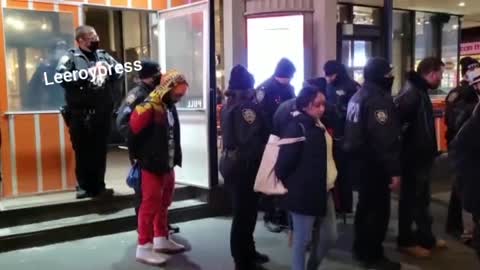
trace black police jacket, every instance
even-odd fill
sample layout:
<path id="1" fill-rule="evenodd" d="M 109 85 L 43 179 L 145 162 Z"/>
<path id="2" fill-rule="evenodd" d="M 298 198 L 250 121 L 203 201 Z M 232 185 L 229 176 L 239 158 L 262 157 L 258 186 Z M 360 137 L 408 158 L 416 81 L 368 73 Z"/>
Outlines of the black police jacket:
<path id="1" fill-rule="evenodd" d="M 59 62 L 56 69 L 57 73 L 64 75 L 61 85 L 65 90 L 65 97 L 67 105 L 72 109 L 109 109 L 113 107 L 113 101 L 112 94 L 114 81 L 122 78 L 124 72 L 116 72 L 115 66 L 119 65 L 118 62 L 105 51 L 100 49 L 94 52 L 96 60 L 95 63 L 89 60 L 81 50 L 77 48 L 73 48 L 68 50 L 66 54 L 60 58 Z M 87 70 L 95 65 L 96 62 L 100 61 L 104 62 L 110 66 L 107 77 L 104 83 L 99 86 L 92 81 L 96 78 L 90 73 L 86 77 L 80 78 L 79 72 L 85 72 L 81 70 Z"/>
<path id="2" fill-rule="evenodd" d="M 119 108 L 117 112 L 116 124 L 119 132 L 124 138 L 127 138 L 129 133 L 129 124 L 130 116 L 135 107 L 145 100 L 154 88 L 151 87 L 143 83 L 141 83 L 128 92 L 126 97 Z"/>
<path id="3" fill-rule="evenodd" d="M 258 104 L 255 104 L 253 98 L 254 93 L 250 90 L 229 90 L 229 100 L 226 105 L 222 108 L 221 115 L 221 123 L 223 146 L 224 154 L 234 154 L 235 157 L 232 171 L 254 170 L 258 169 L 268 137 L 268 133 L 266 133 L 266 121 L 262 114 Z"/>
<path id="4" fill-rule="evenodd" d="M 456 166 L 457 176 L 460 192 L 463 198 L 463 208 L 476 216 L 480 216 L 480 165 L 480 138 L 480 108 L 476 108 L 471 118 L 467 120 L 452 143 L 452 148 L 454 153 L 453 158 Z"/>
<path id="5" fill-rule="evenodd" d="M 459 86 L 451 90 L 448 94 L 445 101 L 446 105 L 445 114 L 445 123 L 447 128 L 446 139 L 449 146 L 450 144 L 460 129 L 463 125 L 471 116 L 474 108 L 478 104 L 479 100 L 478 96 L 473 88 L 469 84 L 466 80 L 462 80 Z"/>
<path id="6" fill-rule="evenodd" d="M 370 170 L 381 170 L 380 175 L 395 176 L 401 176 L 401 170 L 400 158 L 401 150 L 401 131 L 397 113 L 391 96 L 388 90 L 384 89 L 372 82 L 366 81 L 362 87 L 351 99 L 348 106 L 345 129 L 344 145 L 344 149 L 347 153 L 351 161 L 356 163 L 355 167 Z"/>
<path id="7" fill-rule="evenodd" d="M 333 136 L 335 139 L 339 139 L 343 138 L 348 105 L 351 98 L 357 91 L 360 87 L 356 82 L 351 79 L 345 74 L 337 79 L 334 83 L 328 85 L 326 93 L 327 105 L 325 114 L 327 123 L 333 130 Z"/>
<path id="8" fill-rule="evenodd" d="M 277 133 L 278 131 L 273 130 L 273 118 L 275 113 L 278 108 L 282 103 L 295 97 L 294 88 L 289 84 L 287 85 L 279 83 L 276 79 L 272 77 L 260 85 L 256 91 L 256 97 L 262 111 L 267 122 L 267 129 L 268 133 L 272 133 L 278 135 Z"/>
<path id="9" fill-rule="evenodd" d="M 276 174 L 288 190 L 288 193 L 282 196 L 281 203 L 284 209 L 305 215 L 314 216 L 324 216 L 326 212 L 327 192 L 327 164 L 325 130 L 321 127 L 317 125 L 313 118 L 303 113 L 293 117 L 281 138 L 295 138 L 305 136 L 306 141 L 281 146 L 275 167 Z"/>
<path id="10" fill-rule="evenodd" d="M 410 168 L 414 167 L 421 168 L 427 166 L 431 166 L 438 153 L 435 128 L 434 122 L 433 107 L 428 93 L 429 87 L 427 83 L 420 75 L 415 72 L 410 72 L 407 77 L 407 81 L 400 93 L 394 100 L 398 110 L 402 126 L 402 137 L 403 145 L 402 158 L 405 166 Z"/>

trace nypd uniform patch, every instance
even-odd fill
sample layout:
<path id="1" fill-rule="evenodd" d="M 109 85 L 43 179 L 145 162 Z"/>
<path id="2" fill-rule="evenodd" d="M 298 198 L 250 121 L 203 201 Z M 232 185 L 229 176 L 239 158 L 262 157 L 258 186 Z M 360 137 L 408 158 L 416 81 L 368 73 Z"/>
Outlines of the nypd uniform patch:
<path id="1" fill-rule="evenodd" d="M 379 110 L 375 111 L 375 117 L 378 123 L 382 124 L 382 125 L 386 123 L 388 121 L 388 117 L 389 117 L 386 111 L 382 110 Z"/>
<path id="2" fill-rule="evenodd" d="M 338 96 L 344 96 L 346 94 L 344 90 L 340 89 L 341 90 L 337 90 L 336 93 Z"/>
<path id="3" fill-rule="evenodd" d="M 253 124 L 255 122 L 256 118 L 256 113 L 251 109 L 246 109 L 242 110 L 242 115 L 245 121 L 249 124 Z"/>
<path id="4" fill-rule="evenodd" d="M 452 92 L 448 97 L 448 102 L 452 103 L 457 99 L 458 95 L 458 93 L 456 92 Z"/>
<path id="5" fill-rule="evenodd" d="M 136 97 L 134 94 L 130 94 L 126 99 L 126 103 L 129 105 L 130 105 L 135 101 Z"/>
<path id="6" fill-rule="evenodd" d="M 265 96 L 265 92 L 262 90 L 258 90 L 256 93 L 256 98 L 258 102 L 262 102 Z"/>

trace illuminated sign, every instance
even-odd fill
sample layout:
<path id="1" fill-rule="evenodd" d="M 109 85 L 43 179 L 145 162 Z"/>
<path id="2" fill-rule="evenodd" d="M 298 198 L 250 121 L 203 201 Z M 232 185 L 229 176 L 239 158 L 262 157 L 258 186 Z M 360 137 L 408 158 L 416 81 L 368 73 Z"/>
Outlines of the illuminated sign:
<path id="1" fill-rule="evenodd" d="M 480 54 L 480 42 L 473 42 L 471 43 L 465 43 L 461 44 L 461 55 L 471 55 Z"/>

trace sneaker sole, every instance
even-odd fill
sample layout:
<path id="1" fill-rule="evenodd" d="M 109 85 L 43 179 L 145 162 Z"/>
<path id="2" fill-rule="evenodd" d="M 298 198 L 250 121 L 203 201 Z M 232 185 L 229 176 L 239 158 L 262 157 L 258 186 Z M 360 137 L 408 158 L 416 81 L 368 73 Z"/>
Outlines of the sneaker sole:
<path id="1" fill-rule="evenodd" d="M 184 248 L 182 249 L 177 250 L 163 249 L 154 249 L 154 252 L 159 253 L 171 255 L 176 254 L 183 253 L 187 250 Z"/>
<path id="2" fill-rule="evenodd" d="M 166 265 L 166 261 L 161 263 L 155 263 L 147 262 L 149 261 L 142 259 L 138 259 L 137 257 L 136 261 L 143 264 L 153 266 L 162 266 Z"/>

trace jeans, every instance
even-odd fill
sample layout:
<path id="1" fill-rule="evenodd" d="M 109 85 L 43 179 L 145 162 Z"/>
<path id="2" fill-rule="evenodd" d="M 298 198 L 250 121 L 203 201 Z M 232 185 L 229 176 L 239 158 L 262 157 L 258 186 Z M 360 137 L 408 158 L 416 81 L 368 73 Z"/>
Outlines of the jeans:
<path id="1" fill-rule="evenodd" d="M 293 255 L 292 270 L 316 270 L 319 266 L 327 254 L 330 248 L 335 244 L 338 237 L 334 203 L 331 195 L 329 195 L 327 201 L 327 212 L 325 217 L 321 218 L 298 214 L 291 211 L 291 216 L 293 223 Z M 312 243 L 312 248 L 306 269 L 305 266 L 307 247 L 310 242 Z M 318 226 L 314 226 L 317 220 L 318 222 Z"/>

